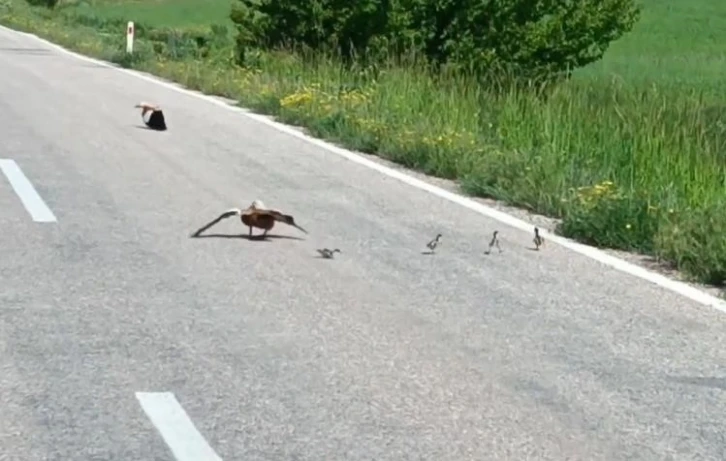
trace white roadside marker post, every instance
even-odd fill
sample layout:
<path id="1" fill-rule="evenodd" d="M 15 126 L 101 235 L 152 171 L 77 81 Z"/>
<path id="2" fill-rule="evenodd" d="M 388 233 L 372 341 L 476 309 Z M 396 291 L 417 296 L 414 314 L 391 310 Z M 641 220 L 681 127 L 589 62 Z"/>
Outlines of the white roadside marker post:
<path id="1" fill-rule="evenodd" d="M 134 31 L 134 23 L 131 21 L 129 21 L 127 26 L 126 47 L 126 51 L 129 55 L 133 53 Z"/>

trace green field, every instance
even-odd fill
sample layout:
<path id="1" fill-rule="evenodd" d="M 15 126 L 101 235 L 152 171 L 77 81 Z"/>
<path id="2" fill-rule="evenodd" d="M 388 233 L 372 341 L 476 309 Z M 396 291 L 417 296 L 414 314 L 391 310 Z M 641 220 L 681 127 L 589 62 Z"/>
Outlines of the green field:
<path id="1" fill-rule="evenodd" d="M 124 1 L 102 0 L 96 0 L 83 4 L 78 10 L 87 9 L 100 16 L 110 18 L 119 18 L 127 21 L 132 20 L 159 26 L 181 27 L 198 25 L 221 24 L 233 25 L 228 16 L 233 0 L 174 0 Z"/>
<path id="2" fill-rule="evenodd" d="M 290 52 L 262 52 L 253 68 L 241 69 L 232 65 L 233 51 L 229 34 L 217 33 L 200 45 L 168 28 L 204 31 L 212 24 L 231 25 L 227 17 L 231 1 L 211 0 L 151 1 L 139 2 L 101 0 L 81 2 L 52 13 L 27 7 L 21 0 L 10 0 L 10 10 L 0 14 L 2 23 L 29 30 L 86 53 L 156 73 L 204 91 L 238 99 L 246 106 L 307 127 L 315 134 L 437 176 L 459 180 L 466 193 L 490 196 L 563 220 L 559 233 L 587 243 L 651 254 L 701 281 L 722 285 L 726 277 L 726 196 L 726 103 L 726 54 L 722 51 L 726 38 L 726 4 L 715 0 L 643 0 L 643 15 L 633 31 L 611 46 L 603 60 L 577 72 L 576 77 L 545 100 L 523 93 L 497 94 L 456 77 L 436 83 L 417 68 L 386 67 L 376 81 L 366 77 L 365 69 L 343 73 L 335 61 L 326 57 L 314 68 Z M 129 63 L 123 55 L 123 26 L 130 19 L 144 26 L 138 37 L 138 55 Z"/>

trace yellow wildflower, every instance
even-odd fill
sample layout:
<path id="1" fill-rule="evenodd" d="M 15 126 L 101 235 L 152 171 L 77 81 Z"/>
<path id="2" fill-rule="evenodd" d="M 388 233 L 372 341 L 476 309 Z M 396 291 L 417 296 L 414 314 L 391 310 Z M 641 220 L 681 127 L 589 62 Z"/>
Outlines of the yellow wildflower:
<path id="1" fill-rule="evenodd" d="M 303 105 L 312 101 L 313 100 L 313 96 L 312 92 L 308 91 L 304 91 L 302 92 L 297 92 L 289 95 L 285 97 L 280 100 L 280 105 L 283 107 L 291 107 L 296 106 Z"/>

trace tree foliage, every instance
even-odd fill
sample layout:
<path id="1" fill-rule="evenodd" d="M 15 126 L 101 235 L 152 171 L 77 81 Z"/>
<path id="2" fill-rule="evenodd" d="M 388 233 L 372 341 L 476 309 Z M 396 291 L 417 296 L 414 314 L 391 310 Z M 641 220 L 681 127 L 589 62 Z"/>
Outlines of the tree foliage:
<path id="1" fill-rule="evenodd" d="M 238 0 L 230 15 L 238 30 L 237 44 L 240 55 L 244 56 L 245 49 L 249 47 L 259 47 L 263 48 L 285 46 L 298 47 L 302 46 L 314 50 L 330 50 L 336 48 L 345 59 L 351 58 L 356 52 L 364 52 L 369 49 L 372 41 L 387 36 L 389 23 L 388 16 L 391 0 Z"/>
<path id="2" fill-rule="evenodd" d="M 26 0 L 28 4 L 32 5 L 33 6 L 38 6 L 50 8 L 55 8 L 59 2 L 59 0 Z"/>
<path id="3" fill-rule="evenodd" d="M 423 54 L 430 63 L 436 66 L 444 65 L 480 75 L 496 71 L 528 79 L 567 75 L 575 69 L 601 59 L 610 44 L 632 29 L 641 12 L 632 0 L 307 0 L 237 0 L 230 16 L 238 28 L 238 49 L 242 54 L 247 47 L 265 48 L 284 46 L 302 46 L 318 51 L 335 46 L 346 60 L 355 55 L 368 55 L 383 48 L 398 53 L 415 51 Z"/>

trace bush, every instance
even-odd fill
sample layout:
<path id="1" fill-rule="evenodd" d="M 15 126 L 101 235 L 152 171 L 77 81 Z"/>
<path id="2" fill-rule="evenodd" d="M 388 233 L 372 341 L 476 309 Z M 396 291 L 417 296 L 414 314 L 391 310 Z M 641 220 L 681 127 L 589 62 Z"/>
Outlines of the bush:
<path id="1" fill-rule="evenodd" d="M 238 0 L 230 15 L 238 30 L 237 48 L 241 63 L 250 47 L 271 48 L 282 46 L 303 47 L 318 51 L 334 48 L 349 62 L 354 55 L 365 56 L 379 55 L 383 50 L 399 55 L 405 51 L 420 51 L 427 60 L 438 68 L 444 65 L 470 73 L 493 76 L 507 75 L 526 80 L 555 77 L 568 77 L 572 71 L 600 59 L 611 42 L 631 30 L 640 13 L 633 0 L 570 0 L 561 2 L 521 0 L 363 0 L 354 2 L 339 0 Z"/>
<path id="2" fill-rule="evenodd" d="M 689 275 L 695 280 L 718 286 L 726 285 L 726 239 L 722 238 L 726 230 L 726 201 L 719 199 L 714 203 L 701 205 L 696 208 L 690 208 L 683 211 L 668 210 L 667 218 L 655 238 L 657 248 L 655 255 L 661 260 L 672 262 L 673 266 Z"/>
<path id="3" fill-rule="evenodd" d="M 366 52 L 374 40 L 386 37 L 389 26 L 388 16 L 391 0 L 360 0 L 352 2 L 343 0 L 239 0 L 232 9 L 230 16 L 238 29 L 237 48 L 242 63 L 248 48 L 274 48 L 283 46 L 302 47 L 318 51 L 336 50 L 343 59 L 350 61 L 356 52 Z"/>
<path id="4" fill-rule="evenodd" d="M 59 0 L 26 0 L 30 5 L 35 6 L 40 6 L 50 8 L 55 8 L 59 2 Z"/>
<path id="5" fill-rule="evenodd" d="M 438 65 L 448 63 L 482 75 L 493 71 L 527 79 L 554 76 L 568 76 L 573 70 L 601 59 L 609 44 L 631 30 L 640 13 L 633 0 L 577 0 L 563 1 L 497 0 L 405 0 L 413 14 L 412 23 L 424 47 L 426 55 Z"/>
<path id="6" fill-rule="evenodd" d="M 567 200 L 567 211 L 558 227 L 558 232 L 584 243 L 596 246 L 651 253 L 654 248 L 653 239 L 658 230 L 660 211 L 647 196 L 633 192 L 627 193 L 618 188 L 613 182 L 606 180 L 592 186 L 581 187 L 571 193 Z"/>
<path id="7" fill-rule="evenodd" d="M 64 11 L 64 19 L 68 22 L 100 30 L 118 33 L 121 37 L 125 37 L 125 33 L 128 21 L 125 19 L 112 17 L 110 18 L 101 16 L 91 10 L 73 10 Z M 136 36 L 144 35 L 148 28 L 147 26 L 135 21 L 134 26 Z"/>

